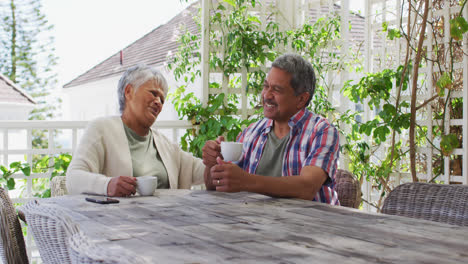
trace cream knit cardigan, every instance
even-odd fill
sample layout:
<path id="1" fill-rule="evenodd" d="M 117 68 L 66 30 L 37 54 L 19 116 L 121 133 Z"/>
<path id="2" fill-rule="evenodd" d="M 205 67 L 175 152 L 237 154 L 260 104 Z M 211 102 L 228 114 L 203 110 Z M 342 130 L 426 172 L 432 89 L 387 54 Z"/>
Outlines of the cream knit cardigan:
<path id="1" fill-rule="evenodd" d="M 128 142 L 120 116 L 113 116 L 111 117 L 100 118 L 90 122 L 85 131 L 78 147 L 74 154 L 66 175 L 66 184 L 69 194 L 91 193 L 103 195 L 107 195 L 107 186 L 111 177 L 122 176 L 133 176 L 132 164 Z M 203 175 L 205 166 L 200 159 L 193 156 L 189 153 L 182 151 L 178 145 L 170 142 L 165 136 L 154 130 L 150 130 L 153 135 L 154 142 L 168 173 L 169 183 L 171 189 L 188 189 L 193 185 L 203 183 Z"/>

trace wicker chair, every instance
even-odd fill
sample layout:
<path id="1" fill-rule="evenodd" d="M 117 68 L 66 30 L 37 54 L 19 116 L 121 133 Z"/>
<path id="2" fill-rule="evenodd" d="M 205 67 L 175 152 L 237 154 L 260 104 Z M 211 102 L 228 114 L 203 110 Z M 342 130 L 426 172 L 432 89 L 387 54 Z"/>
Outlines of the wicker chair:
<path id="1" fill-rule="evenodd" d="M 335 178 L 335 189 L 338 195 L 339 202 L 343 206 L 354 208 L 359 208 L 361 201 L 361 190 L 359 181 L 355 177 L 355 176 L 348 171 L 344 170 L 338 169 Z"/>
<path id="2" fill-rule="evenodd" d="M 67 195 L 68 193 L 66 186 L 66 176 L 56 176 L 52 178 L 50 182 L 51 193 L 51 197 L 55 197 L 60 196 Z"/>
<path id="3" fill-rule="evenodd" d="M 124 249 L 108 249 L 104 250 L 98 245 L 91 242 L 82 232 L 78 232 L 72 236 L 69 240 L 70 250 L 70 256 L 73 264 L 89 264 L 93 263 L 110 264 L 129 263 L 138 264 L 148 263 L 140 257 L 132 254 Z"/>
<path id="4" fill-rule="evenodd" d="M 468 185 L 446 185 L 423 183 L 407 183 L 398 186 L 391 192 L 384 202 L 382 209 L 382 213 L 409 217 L 414 218 L 423 219 L 455 225 L 462 226 L 468 226 Z"/>
<path id="5" fill-rule="evenodd" d="M 1 214 L 0 219 L 0 231 L 1 235 L 0 246 L 0 252 L 2 259 L 3 263 L 28 263 L 28 258 L 26 248 L 20 223 L 18 219 L 18 216 L 11 200 L 8 195 L 7 191 L 0 187 L 0 208 Z"/>
<path id="6" fill-rule="evenodd" d="M 39 205 L 39 201 L 32 201 L 21 207 L 21 209 L 24 213 L 28 224 L 38 247 L 41 258 L 44 263 L 55 263 L 59 264 L 66 263 L 71 263 L 68 243 L 71 236 L 78 232 L 78 228 L 68 217 L 66 212 L 51 205 Z"/>

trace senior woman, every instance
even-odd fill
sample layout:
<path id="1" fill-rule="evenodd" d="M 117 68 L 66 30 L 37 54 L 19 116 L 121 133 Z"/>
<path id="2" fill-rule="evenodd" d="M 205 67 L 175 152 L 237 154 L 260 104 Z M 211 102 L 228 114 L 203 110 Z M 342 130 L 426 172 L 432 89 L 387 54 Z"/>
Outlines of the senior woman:
<path id="1" fill-rule="evenodd" d="M 160 72 L 145 65 L 138 65 L 128 69 L 123 75 L 118 84 L 118 97 L 121 116 L 116 116 L 100 118 L 90 122 L 73 157 L 67 172 L 67 188 L 70 194 L 91 193 L 112 196 L 128 196 L 135 193 L 136 180 L 137 176 L 152 175 L 158 177 L 158 188 L 185 189 L 189 188 L 193 185 L 203 183 L 203 173 L 205 167 L 200 159 L 194 157 L 190 154 L 181 150 L 177 144 L 173 144 L 163 135 L 151 128 L 162 109 L 168 88 L 166 80 Z"/>

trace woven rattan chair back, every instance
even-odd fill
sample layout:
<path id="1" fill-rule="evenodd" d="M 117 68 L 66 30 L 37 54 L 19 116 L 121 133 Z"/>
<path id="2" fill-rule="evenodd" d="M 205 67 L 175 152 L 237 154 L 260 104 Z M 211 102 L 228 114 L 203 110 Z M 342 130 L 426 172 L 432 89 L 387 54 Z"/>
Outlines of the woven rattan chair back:
<path id="1" fill-rule="evenodd" d="M 60 196 L 67 195 L 68 193 L 66 186 L 66 176 L 56 176 L 52 178 L 50 182 L 51 193 L 51 197 L 55 197 Z"/>
<path id="2" fill-rule="evenodd" d="M 73 264 L 92 264 L 96 263 L 105 264 L 127 264 L 125 263 L 139 264 L 148 263 L 138 256 L 134 255 L 130 252 L 124 249 L 115 249 L 117 248 L 103 250 L 100 246 L 96 244 L 91 242 L 82 232 L 78 232 L 71 237 L 69 242 L 70 248 L 70 256 Z"/>
<path id="3" fill-rule="evenodd" d="M 338 169 L 335 178 L 335 191 L 337 192 L 340 203 L 343 206 L 354 208 L 359 208 L 361 201 L 361 187 L 359 182 L 353 174 L 348 171 L 344 170 Z"/>
<path id="4" fill-rule="evenodd" d="M 74 234 L 78 232 L 77 226 L 68 218 L 67 213 L 64 212 L 64 209 L 59 209 L 52 205 L 40 205 L 38 201 L 31 201 L 21 208 L 25 215 L 29 228 L 32 233 L 39 251 L 41 258 L 44 263 L 57 264 L 62 264 L 71 263 L 69 251 L 69 238 Z"/>
<path id="5" fill-rule="evenodd" d="M 22 263 L 28 263 L 28 258 L 26 248 L 22 231 L 18 216 L 11 200 L 6 190 L 0 187 L 0 210 L 1 214 L 0 227 L 1 238 L 0 243 L 0 251 L 3 263 L 15 263 L 13 264 Z"/>
<path id="6" fill-rule="evenodd" d="M 468 226 L 468 185 L 446 185 L 423 183 L 407 183 L 398 186 L 391 192 L 385 200 L 382 209 L 382 213 L 409 217 L 414 218 L 423 219 L 460 226 Z"/>

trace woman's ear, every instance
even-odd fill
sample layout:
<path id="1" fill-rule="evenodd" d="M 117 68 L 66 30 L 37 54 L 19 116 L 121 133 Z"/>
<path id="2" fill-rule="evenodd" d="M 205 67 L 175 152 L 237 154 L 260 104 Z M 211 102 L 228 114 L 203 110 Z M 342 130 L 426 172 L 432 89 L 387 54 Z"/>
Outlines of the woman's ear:
<path id="1" fill-rule="evenodd" d="M 125 88 L 125 93 L 124 91 L 125 97 L 126 100 L 130 99 L 133 95 L 133 86 L 131 84 L 127 84 L 127 86 Z"/>

